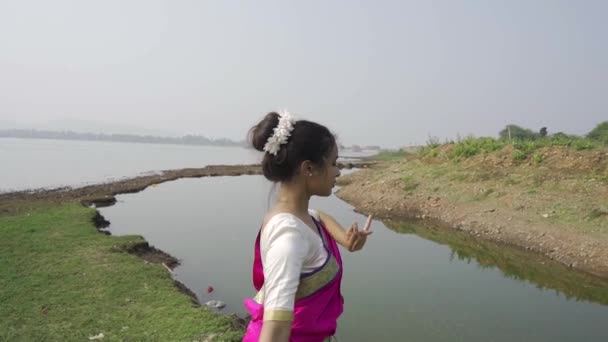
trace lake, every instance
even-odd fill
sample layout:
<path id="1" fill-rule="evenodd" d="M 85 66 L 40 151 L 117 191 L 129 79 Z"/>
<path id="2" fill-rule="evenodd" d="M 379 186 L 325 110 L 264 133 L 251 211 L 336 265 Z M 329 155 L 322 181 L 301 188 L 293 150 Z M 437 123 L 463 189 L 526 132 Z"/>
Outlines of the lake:
<path id="1" fill-rule="evenodd" d="M 364 250 L 354 253 L 343 251 L 345 270 L 342 288 L 345 299 L 345 312 L 339 322 L 338 338 L 342 341 L 608 341 L 608 285 L 604 282 L 520 251 L 477 240 L 463 233 L 444 230 L 417 222 L 373 221 L 374 232 Z M 136 234 L 144 236 L 151 244 L 180 259 L 183 264 L 175 269 L 175 277 L 195 292 L 201 302 L 218 299 L 228 303 L 223 312 L 244 315 L 242 300 L 255 294 L 250 278 L 254 241 L 264 213 L 271 201 L 272 186 L 261 176 L 241 176 L 186 179 L 165 183 L 138 193 L 117 196 L 118 204 L 99 210 L 111 222 L 110 230 L 114 235 Z M 313 198 L 310 206 L 330 213 L 345 226 L 357 220 L 361 226 L 366 218 L 354 211 L 352 207 L 335 196 L 325 198 Z M 208 286 L 216 288 L 210 295 L 205 292 Z"/>
<path id="2" fill-rule="evenodd" d="M 187 168 L 199 168 L 209 165 L 230 165 L 258 163 L 261 159 L 261 153 L 252 149 L 236 147 L 201 146 L 112 142 L 55 140 L 41 139 L 0 138 L 0 160 L 3 164 L 0 168 L 0 193 L 27 189 L 52 188 L 67 186 L 80 186 L 88 184 L 106 182 L 163 170 Z M 374 152 L 363 152 L 344 151 L 345 157 L 358 157 L 370 155 Z M 351 158 L 340 158 L 345 161 Z"/>
<path id="3" fill-rule="evenodd" d="M 259 162 L 260 156 L 258 151 L 236 147 L 195 146 L 183 145 L 84 141 L 33 139 L 0 138 L 0 159 L 2 163 L 0 170 L 0 192 L 41 188 L 52 188 L 66 186 L 79 186 L 87 184 L 105 182 L 169 169 L 198 168 L 213 164 L 250 164 Z"/>

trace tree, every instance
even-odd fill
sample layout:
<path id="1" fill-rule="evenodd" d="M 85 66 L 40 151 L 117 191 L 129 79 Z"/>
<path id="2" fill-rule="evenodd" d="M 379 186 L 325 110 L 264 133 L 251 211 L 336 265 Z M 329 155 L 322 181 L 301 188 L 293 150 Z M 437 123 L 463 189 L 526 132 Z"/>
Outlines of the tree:
<path id="1" fill-rule="evenodd" d="M 593 130 L 588 133 L 587 136 L 590 139 L 598 141 L 603 143 L 608 144 L 608 121 L 604 121 L 596 126 Z"/>
<path id="2" fill-rule="evenodd" d="M 542 127 L 539 132 L 540 137 L 546 137 L 548 133 L 547 128 L 548 127 Z"/>
<path id="3" fill-rule="evenodd" d="M 538 138 L 538 134 L 529 129 L 523 128 L 513 124 L 509 124 L 504 129 L 499 132 L 500 139 L 507 140 L 511 139 L 514 140 L 534 140 Z"/>

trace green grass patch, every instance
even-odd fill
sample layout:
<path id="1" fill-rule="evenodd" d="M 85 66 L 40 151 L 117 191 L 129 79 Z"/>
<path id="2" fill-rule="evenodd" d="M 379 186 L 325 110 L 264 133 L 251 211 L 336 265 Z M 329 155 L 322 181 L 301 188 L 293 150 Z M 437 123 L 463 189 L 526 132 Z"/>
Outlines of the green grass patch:
<path id="1" fill-rule="evenodd" d="M 211 334 L 217 335 L 214 341 L 239 341 L 243 333 L 235 330 L 229 317 L 217 315 L 206 309 L 193 306 L 189 297 L 177 291 L 170 275 L 161 265 L 144 263 L 139 257 L 121 252 L 127 246 L 143 242 L 143 238 L 136 236 L 113 237 L 98 233 L 91 221 L 96 211 L 74 203 L 32 209 L 13 216 L 0 216 L 0 318 L 0 341 L 88 341 L 88 337 L 102 333 L 106 336 L 102 341 L 201 341 Z"/>
<path id="2" fill-rule="evenodd" d="M 603 209 L 593 208 L 587 217 L 588 220 L 590 220 L 599 219 L 597 218 L 608 216 L 608 211 L 602 210 Z"/>
<path id="3" fill-rule="evenodd" d="M 419 155 L 422 157 L 434 158 L 438 157 L 439 153 L 439 148 L 436 146 L 425 146 L 419 151 Z"/>
<path id="4" fill-rule="evenodd" d="M 451 154 L 450 159 L 457 161 L 468 158 L 481 153 L 490 153 L 501 149 L 505 146 L 505 142 L 491 138 L 484 137 L 482 138 L 466 138 L 455 144 Z"/>
<path id="5" fill-rule="evenodd" d="M 420 184 L 420 183 L 415 180 L 413 176 L 409 175 L 406 175 L 401 177 L 402 182 L 404 191 L 411 193 L 415 190 L 417 189 Z"/>
<path id="6" fill-rule="evenodd" d="M 371 157 L 373 160 L 386 161 L 402 159 L 406 158 L 406 157 L 411 154 L 402 150 L 397 150 L 399 151 L 383 151 Z"/>
<path id="7" fill-rule="evenodd" d="M 428 174 L 430 177 L 435 179 L 438 178 L 442 177 L 449 173 L 451 171 L 446 167 L 438 166 L 434 166 L 428 170 Z"/>
<path id="8" fill-rule="evenodd" d="M 541 148 L 550 147 L 569 147 L 578 150 L 589 150 L 594 149 L 608 145 L 601 140 L 597 140 L 569 135 L 557 134 L 552 136 L 530 140 L 520 140 L 516 139 L 512 140 L 498 139 L 487 137 L 482 137 L 478 138 L 470 137 L 457 141 L 459 142 L 448 144 L 453 146 L 448 155 L 449 159 L 455 162 L 459 162 L 476 155 L 486 153 L 491 153 L 500 150 L 509 145 L 513 147 L 512 157 L 514 161 L 521 162 L 526 160 L 532 155 L 533 161 L 537 163 L 542 162 L 542 155 L 533 153 Z M 426 146 L 418 153 L 422 157 L 437 157 L 442 145 L 434 143 Z"/>

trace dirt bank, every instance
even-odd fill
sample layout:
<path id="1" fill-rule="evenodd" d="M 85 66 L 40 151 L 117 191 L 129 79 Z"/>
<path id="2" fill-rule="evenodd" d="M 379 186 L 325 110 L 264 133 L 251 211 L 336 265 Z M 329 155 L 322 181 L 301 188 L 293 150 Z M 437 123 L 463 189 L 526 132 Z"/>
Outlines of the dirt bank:
<path id="1" fill-rule="evenodd" d="M 382 218 L 417 218 L 435 221 L 448 229 L 462 230 L 480 238 L 515 246 L 550 258 L 577 270 L 583 271 L 603 278 L 608 278 L 608 185 L 606 181 L 606 166 L 608 159 L 606 151 L 574 151 L 570 149 L 551 148 L 542 150 L 544 162 L 525 161 L 521 163 L 511 163 L 508 151 L 500 151 L 495 154 L 480 156 L 458 163 L 447 161 L 439 156 L 432 158 L 413 156 L 380 162 L 371 167 L 344 177 L 338 182 L 342 186 L 337 195 L 364 213 L 372 213 Z"/>
<path id="2" fill-rule="evenodd" d="M 150 186 L 183 178 L 195 178 L 206 177 L 250 175 L 261 174 L 261 167 L 257 164 L 252 165 L 214 165 L 201 168 L 189 168 L 174 170 L 167 170 L 154 174 L 125 179 L 117 181 L 74 188 L 41 189 L 4 193 L 0 193 L 0 215 L 4 213 L 13 213 L 24 207 L 29 207 L 32 202 L 59 202 L 76 200 L 88 206 L 94 204 L 98 207 L 113 205 L 116 201 L 114 196 L 118 194 L 133 193 L 141 191 Z M 339 163 L 340 168 L 348 169 L 369 166 L 374 162 L 350 162 L 346 163 Z"/>

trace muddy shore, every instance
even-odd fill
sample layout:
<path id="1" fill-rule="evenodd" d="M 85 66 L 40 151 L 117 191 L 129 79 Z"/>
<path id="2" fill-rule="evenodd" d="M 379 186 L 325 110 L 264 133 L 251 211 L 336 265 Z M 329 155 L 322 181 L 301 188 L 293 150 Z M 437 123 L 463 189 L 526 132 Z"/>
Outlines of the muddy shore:
<path id="1" fill-rule="evenodd" d="M 39 189 L 0 193 L 0 214 L 12 212 L 19 209 L 19 202 L 33 202 L 38 201 L 57 202 L 77 200 L 87 206 L 94 204 L 98 207 L 115 204 L 114 195 L 139 192 L 150 186 L 183 178 L 194 178 L 224 176 L 259 175 L 263 172 L 258 164 L 250 165 L 212 165 L 201 168 L 189 168 L 174 170 L 166 170 L 153 174 L 124 179 L 122 180 L 79 187 L 67 187 L 51 189 Z M 367 167 L 373 164 L 373 162 L 350 162 L 337 164 L 342 169 L 347 169 Z"/>
<path id="2" fill-rule="evenodd" d="M 338 197 L 356 207 L 358 211 L 367 214 L 372 214 L 381 219 L 422 219 L 442 228 L 460 230 L 478 238 L 518 248 L 564 264 L 574 270 L 580 271 L 608 280 L 608 238 L 603 234 L 575 231 L 541 218 L 537 219 L 532 217 L 542 216 L 535 213 L 526 213 L 517 202 L 506 196 L 498 201 L 478 201 L 460 202 L 448 199 L 432 189 L 436 184 L 426 187 L 421 185 L 414 191 L 403 191 L 403 176 L 393 163 L 379 163 L 372 167 L 340 178 L 338 184 L 342 187 L 337 193 Z M 476 184 L 467 185 L 473 190 Z"/>

